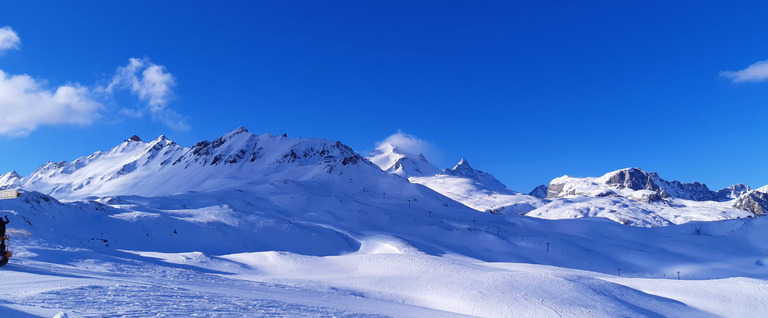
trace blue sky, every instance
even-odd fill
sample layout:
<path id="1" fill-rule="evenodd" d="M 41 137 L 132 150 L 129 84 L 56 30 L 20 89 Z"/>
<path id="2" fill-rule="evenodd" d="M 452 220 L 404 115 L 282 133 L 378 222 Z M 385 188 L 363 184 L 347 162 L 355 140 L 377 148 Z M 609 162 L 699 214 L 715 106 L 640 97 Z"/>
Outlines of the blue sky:
<path id="1" fill-rule="evenodd" d="M 269 132 L 297 137 L 318 137 L 340 140 L 365 155 L 380 141 L 400 130 L 424 141 L 428 158 L 440 167 L 450 167 L 464 157 L 476 168 L 492 173 L 514 190 L 525 191 L 561 175 L 597 176 L 612 170 L 636 166 L 670 179 L 704 182 L 714 189 L 740 182 L 756 187 L 768 184 L 768 171 L 763 164 L 768 148 L 762 137 L 768 134 L 768 64 L 759 64 L 768 59 L 768 4 L 758 1 L 721 3 L 650 1 L 517 1 L 513 3 L 484 1 L 288 1 L 215 2 L 187 1 L 73 2 L 24 0 L 0 2 L 0 71 L 0 113 L 0 172 L 16 170 L 24 176 L 46 161 L 69 160 L 113 147 L 135 133 L 148 141 L 162 134 L 186 147 L 244 125 L 255 133 Z"/>

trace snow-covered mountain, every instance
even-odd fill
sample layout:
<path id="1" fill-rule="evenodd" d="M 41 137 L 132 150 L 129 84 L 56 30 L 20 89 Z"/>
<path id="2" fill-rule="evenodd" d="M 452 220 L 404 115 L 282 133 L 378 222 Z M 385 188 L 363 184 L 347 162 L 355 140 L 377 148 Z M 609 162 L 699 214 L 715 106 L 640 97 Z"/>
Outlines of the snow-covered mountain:
<path id="1" fill-rule="evenodd" d="M 221 316 L 264 315 L 443 317 L 458 315 L 485 316 L 569 316 L 578 317 L 767 315 L 761 290 L 765 284 L 765 218 L 730 220 L 754 214 L 730 207 L 733 201 L 697 201 L 674 197 L 648 203 L 630 197 L 636 183 L 625 178 L 603 186 L 617 194 L 597 197 L 585 195 L 542 199 L 492 187 L 494 181 L 465 162 L 435 175 L 405 178 L 386 172 L 338 141 L 251 134 L 242 127 L 211 141 L 184 148 L 162 136 L 148 143 L 133 135 L 115 148 L 69 162 L 48 163 L 26 178 L 10 173 L 3 176 L 3 186 L 22 186 L 22 197 L 2 202 L 3 211 L 10 219 L 9 231 L 14 258 L 1 271 L 0 316 L 100 316 L 106 314 L 133 316 L 189 316 L 203 312 Z M 464 205 L 522 200 L 494 213 L 481 213 Z M 466 194 L 461 204 L 431 189 L 440 189 L 455 197 Z M 751 191 L 739 198 L 758 197 L 764 192 Z M 629 227 L 602 219 L 652 228 Z M 699 220 L 726 220 L 722 222 L 689 222 Z M 722 301 L 735 306 L 723 308 Z"/>
<path id="2" fill-rule="evenodd" d="M 404 178 L 426 176 L 430 176 L 443 172 L 429 162 L 422 153 L 415 155 L 407 155 L 395 146 L 391 144 L 386 143 L 379 146 L 368 155 L 366 158 L 386 172 L 398 175 Z"/>
<path id="3" fill-rule="evenodd" d="M 533 197 L 517 193 L 509 189 L 491 174 L 472 168 L 466 159 L 461 159 L 459 163 L 452 168 L 440 170 L 428 161 L 423 154 L 409 155 L 403 152 L 397 147 L 388 143 L 383 143 L 368 155 L 367 158 L 386 172 L 406 178 L 412 183 L 420 184 L 476 210 L 497 213 L 504 211 L 508 213 L 521 213 L 529 211 L 540 204 L 539 200 Z"/>
<path id="4" fill-rule="evenodd" d="M 547 198 L 559 198 L 583 196 L 597 197 L 614 196 L 619 196 L 647 202 L 655 202 L 667 198 L 676 198 L 697 201 L 729 201 L 749 191 L 749 187 L 742 184 L 734 185 L 716 192 L 709 190 L 706 185 L 698 182 L 688 183 L 682 183 L 678 181 L 669 181 L 662 179 L 656 172 L 648 173 L 638 168 L 627 168 L 610 172 L 598 178 L 578 178 L 567 176 L 560 177 L 551 181 L 548 187 Z"/>
<path id="5" fill-rule="evenodd" d="M 510 190 L 490 174 L 474 169 L 463 159 L 452 169 L 439 170 L 422 155 L 412 156 L 397 152 L 398 148 L 388 144 L 382 145 L 370 154 L 367 160 L 341 142 L 315 138 L 292 138 L 268 134 L 254 135 L 242 127 L 225 134 L 211 142 L 203 141 L 189 148 L 180 146 L 163 136 L 146 143 L 137 136 L 132 136 L 113 149 L 99 152 L 68 162 L 50 162 L 41 166 L 28 177 L 21 177 L 13 171 L 0 177 L 0 188 L 20 188 L 67 200 L 135 195 L 150 197 L 214 191 L 260 189 L 271 185 L 270 193 L 281 196 L 275 189 L 290 184 L 323 188 L 327 195 L 346 195 L 359 192 L 380 194 L 383 199 L 409 201 L 407 197 L 430 198 L 431 203 L 419 203 L 436 209 L 447 200 L 453 200 L 479 211 L 510 214 L 524 214 L 535 217 L 553 219 L 588 217 L 604 217 L 620 223 L 641 226 L 660 226 L 696 221 L 708 221 L 747 217 L 762 213 L 761 204 L 768 206 L 757 194 L 732 202 L 726 201 L 748 190 L 747 186 L 737 185 L 715 192 L 700 183 L 683 183 L 663 180 L 656 174 L 632 168 L 615 171 L 598 178 L 575 178 L 566 176 L 554 179 L 549 186 L 538 188 L 538 195 L 524 195 Z M 422 185 L 438 193 L 430 193 L 413 185 Z M 539 198 L 545 188 L 549 198 Z M 296 187 L 284 191 L 295 192 Z"/>
<path id="6" fill-rule="evenodd" d="M 466 159 L 462 159 L 459 163 L 452 168 L 443 170 L 443 173 L 457 177 L 461 177 L 473 180 L 484 187 L 486 189 L 499 192 L 509 192 L 508 188 L 491 174 L 472 168 Z"/>
<path id="7" fill-rule="evenodd" d="M 77 159 L 71 162 L 50 162 L 40 167 L 29 176 L 20 180 L 8 178 L 24 189 L 37 191 L 62 199 L 74 199 L 120 195 L 160 196 L 173 194 L 239 188 L 251 184 L 331 178 L 362 187 L 361 182 L 369 181 L 382 175 L 378 169 L 341 142 L 319 139 L 290 138 L 268 134 L 254 135 L 242 127 L 225 134 L 212 142 L 202 141 L 190 148 L 182 147 L 162 136 L 150 142 L 145 142 L 136 136 L 129 138 L 113 149 Z M 10 186 L 10 181 L 0 186 Z"/>
<path id="8" fill-rule="evenodd" d="M 685 183 L 664 180 L 655 173 L 648 173 L 638 168 L 630 168 L 613 171 L 596 178 L 577 178 L 565 176 L 552 180 L 549 185 L 538 186 L 528 196 L 510 190 L 490 174 L 472 168 L 467 161 L 462 159 L 454 168 L 443 170 L 432 175 L 424 175 L 424 171 L 434 172 L 436 168 L 421 155 L 415 160 L 405 154 L 399 153 L 397 147 L 384 143 L 367 157 L 377 164 L 382 170 L 405 177 L 412 183 L 420 184 L 478 211 L 511 214 L 523 214 L 533 217 L 549 219 L 565 219 L 591 217 L 606 218 L 622 224 L 646 227 L 680 224 L 695 221 L 714 221 L 750 217 L 763 212 L 758 209 L 760 197 L 751 196 L 752 201 L 735 204 L 735 199 L 749 191 L 749 187 L 739 184 L 714 192 L 701 182 Z"/>
<path id="9" fill-rule="evenodd" d="M 150 197 L 132 196 L 105 197 L 86 202 L 62 202 L 37 192 L 24 192 L 20 198 L 3 202 L 11 221 L 9 231 L 14 257 L 0 272 L 4 292 L 0 292 L 0 317 L 101 316 L 107 314 L 138 316 L 191 316 L 202 312 L 224 316 L 246 315 L 447 317 L 458 316 L 606 317 L 663 316 L 762 316 L 768 314 L 761 291 L 766 282 L 765 255 L 761 247 L 766 238 L 767 218 L 736 220 L 654 228 L 629 227 L 595 218 L 551 221 L 510 214 L 479 213 L 448 200 L 436 205 L 427 197 L 384 197 L 379 193 L 333 188 L 308 180 L 226 190 Z M 385 179 L 400 180 L 396 187 L 410 187 L 409 191 L 427 190 L 381 172 Z M 734 304 L 734 308 L 723 308 L 722 301 Z"/>
<path id="10" fill-rule="evenodd" d="M 553 179 L 547 187 L 547 197 L 542 204 L 525 215 L 550 219 L 561 219 L 591 217 L 604 217 L 623 224 L 638 226 L 665 226 L 671 224 L 680 224 L 695 221 L 712 221 L 752 217 L 757 213 L 752 201 L 739 205 L 733 203 L 740 201 L 733 198 L 746 195 L 750 188 L 742 184 L 735 185 L 716 192 L 708 189 L 706 185 L 697 182 L 685 183 L 664 180 L 655 173 L 648 173 L 638 168 L 628 168 L 610 172 L 600 177 L 577 178 L 565 176 Z M 544 188 L 539 186 L 536 191 L 540 194 Z"/>
<path id="11" fill-rule="evenodd" d="M 18 188 L 21 184 L 22 177 L 15 171 L 14 171 L 6 173 L 0 176 L 0 189 L 13 188 Z"/>

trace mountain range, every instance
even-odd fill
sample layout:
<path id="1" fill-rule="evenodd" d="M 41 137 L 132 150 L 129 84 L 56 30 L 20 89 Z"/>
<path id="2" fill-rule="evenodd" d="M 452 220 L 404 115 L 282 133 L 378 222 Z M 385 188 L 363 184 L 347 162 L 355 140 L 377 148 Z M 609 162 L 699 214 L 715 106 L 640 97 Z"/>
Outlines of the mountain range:
<path id="1" fill-rule="evenodd" d="M 142 317 L 160 312 L 186 317 L 203 311 L 225 315 L 278 312 L 285 315 L 446 316 L 457 314 L 480 316 L 689 316 L 766 314 L 761 292 L 768 262 L 762 249 L 767 219 L 754 217 L 764 212 L 768 196 L 762 189 L 752 190 L 742 184 L 712 192 L 704 184 L 669 181 L 637 168 L 620 169 L 595 178 L 559 177 L 527 194 L 511 190 L 489 173 L 475 169 L 464 159 L 452 168 L 438 169 L 422 154 L 409 153 L 394 145 L 380 145 L 365 158 L 339 141 L 251 133 L 243 127 L 186 148 L 162 136 L 148 142 L 132 135 L 114 148 L 64 162 L 48 162 L 24 178 L 13 171 L 0 176 L 0 189 L 21 188 L 21 198 L 1 202 L 11 221 L 9 230 L 14 257 L 0 272 L 5 291 L 0 316 L 15 316 L 19 311 L 51 316 L 51 308 L 87 317 L 132 308 L 124 313 Z M 721 307 L 715 299 L 741 304 L 734 309 Z M 684 278 L 679 282 L 668 279 L 675 274 Z"/>
<path id="2" fill-rule="evenodd" d="M 707 221 L 747 217 L 763 214 L 768 205 L 762 189 L 751 191 L 749 186 L 738 184 L 716 191 L 699 182 L 687 183 L 662 179 L 657 173 L 648 173 L 638 168 L 620 169 L 595 178 L 558 177 L 526 194 L 510 190 L 491 174 L 472 168 L 467 160 L 462 159 L 453 168 L 438 169 L 421 153 L 409 154 L 392 144 L 382 144 L 365 157 L 338 141 L 315 138 L 293 138 L 268 134 L 255 135 L 242 126 L 211 141 L 202 141 L 187 149 L 162 136 L 147 143 L 134 135 L 111 150 L 96 152 L 69 162 L 47 162 L 25 178 L 12 171 L 0 176 L 0 188 L 19 188 L 29 191 L 36 191 L 64 200 L 79 200 L 124 195 L 157 196 L 255 187 L 282 182 L 309 181 L 328 185 L 328 191 L 346 192 L 351 188 L 406 196 L 402 187 L 390 186 L 398 182 L 423 186 L 463 205 L 482 212 L 523 214 L 534 217 L 553 219 L 587 217 L 603 217 L 625 224 L 641 226 L 658 226 L 696 221 Z"/>

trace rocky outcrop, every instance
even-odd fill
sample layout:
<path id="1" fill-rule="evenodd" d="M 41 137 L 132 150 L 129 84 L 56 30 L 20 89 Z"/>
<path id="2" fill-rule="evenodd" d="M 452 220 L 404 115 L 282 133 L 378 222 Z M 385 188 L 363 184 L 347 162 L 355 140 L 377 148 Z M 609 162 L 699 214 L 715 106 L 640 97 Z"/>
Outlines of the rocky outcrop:
<path id="1" fill-rule="evenodd" d="M 748 211 L 758 215 L 766 214 L 768 211 L 768 194 L 763 192 L 755 191 L 751 191 L 737 198 L 732 207 L 739 209 Z"/>
<path id="2" fill-rule="evenodd" d="M 634 190 L 641 190 L 645 189 L 654 191 L 660 188 L 651 180 L 651 176 L 639 168 L 630 168 L 616 171 L 613 175 L 609 176 L 605 182 L 607 184 L 616 186 L 620 188 L 628 188 Z"/>
<path id="3" fill-rule="evenodd" d="M 547 193 L 547 197 L 556 198 L 574 196 L 589 196 L 593 197 L 616 196 L 623 196 L 646 202 L 654 202 L 669 198 L 676 198 L 697 201 L 729 201 L 748 191 L 749 187 L 742 184 L 735 185 L 716 192 L 709 189 L 705 184 L 697 182 L 687 183 L 676 181 L 669 181 L 662 179 L 656 172 L 648 173 L 638 168 L 628 168 L 608 173 L 598 178 L 575 178 L 566 176 L 554 179 L 550 184 Z"/>
<path id="4" fill-rule="evenodd" d="M 726 201 L 736 199 L 750 191 L 752 189 L 748 186 L 742 183 L 736 184 L 725 188 L 718 191 L 717 192 L 718 201 Z"/>

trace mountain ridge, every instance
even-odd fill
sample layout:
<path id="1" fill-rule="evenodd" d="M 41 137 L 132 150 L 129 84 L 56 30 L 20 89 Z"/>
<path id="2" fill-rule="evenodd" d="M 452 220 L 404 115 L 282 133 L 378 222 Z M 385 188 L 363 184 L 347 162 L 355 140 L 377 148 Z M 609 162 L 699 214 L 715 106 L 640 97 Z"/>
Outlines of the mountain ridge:
<path id="1" fill-rule="evenodd" d="M 697 182 L 685 183 L 676 180 L 670 181 L 664 179 L 654 172 L 648 173 L 639 168 L 625 168 L 606 173 L 602 177 L 575 178 L 566 175 L 552 180 L 548 186 L 547 193 L 547 198 L 560 198 L 580 196 L 602 197 L 609 196 L 619 196 L 632 197 L 642 201 L 655 202 L 668 198 L 677 198 L 696 201 L 727 201 L 737 198 L 751 189 L 743 184 L 736 184 L 717 191 L 710 190 L 705 184 Z"/>

